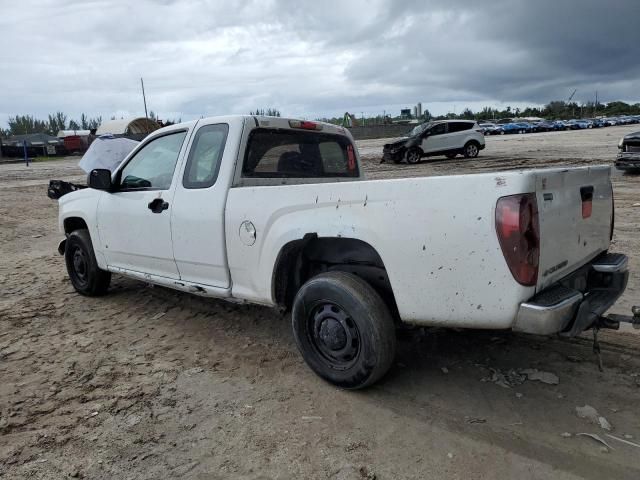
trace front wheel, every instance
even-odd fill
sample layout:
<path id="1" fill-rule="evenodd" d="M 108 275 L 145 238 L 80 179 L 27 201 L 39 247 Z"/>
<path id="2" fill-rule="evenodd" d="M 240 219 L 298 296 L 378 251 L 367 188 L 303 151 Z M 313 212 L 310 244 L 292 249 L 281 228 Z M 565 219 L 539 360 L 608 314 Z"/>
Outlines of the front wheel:
<path id="1" fill-rule="evenodd" d="M 78 293 L 88 296 L 98 296 L 106 293 L 110 284 L 111 274 L 110 272 L 99 269 L 94 253 L 90 236 L 88 230 L 82 229 L 71 232 L 67 240 L 65 247 L 65 261 L 69 277 L 73 286 Z"/>
<path id="2" fill-rule="evenodd" d="M 463 153 L 465 158 L 473 158 L 477 157 L 479 153 L 479 149 L 478 144 L 472 141 L 473 142 L 468 142 L 464 147 Z"/>
<path id="3" fill-rule="evenodd" d="M 377 292 L 365 281 L 353 274 L 335 271 L 321 274 L 313 278 L 303 285 L 295 297 L 292 312 L 292 326 L 296 344 L 308 366 L 320 377 L 342 388 L 351 389 L 363 388 L 376 382 L 388 371 L 395 357 L 396 340 L 394 322 L 387 306 Z"/>
<path id="4" fill-rule="evenodd" d="M 416 164 L 420 162 L 421 158 L 421 153 L 419 149 L 415 147 L 411 148 L 407 151 L 406 156 L 407 163 L 412 164 Z"/>

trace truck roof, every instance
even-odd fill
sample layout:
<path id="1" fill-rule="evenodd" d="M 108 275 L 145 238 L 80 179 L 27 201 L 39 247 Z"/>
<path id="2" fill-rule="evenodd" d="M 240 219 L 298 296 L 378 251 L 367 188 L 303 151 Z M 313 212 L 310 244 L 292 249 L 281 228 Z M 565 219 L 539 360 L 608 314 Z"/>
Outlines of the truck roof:
<path id="1" fill-rule="evenodd" d="M 201 121 L 208 123 L 215 122 L 226 123 L 232 121 L 244 120 L 249 119 L 255 123 L 255 127 L 268 128 L 276 128 L 309 130 L 310 129 L 320 132 L 351 136 L 350 132 L 344 127 L 324 122 L 313 120 L 306 120 L 295 118 L 254 115 L 228 115 L 224 116 L 217 116 L 205 117 L 199 120 L 188 121 L 168 126 L 158 130 L 154 134 L 162 133 L 190 127 Z M 296 127 L 291 122 L 297 122 L 307 126 L 316 125 L 316 128 Z"/>

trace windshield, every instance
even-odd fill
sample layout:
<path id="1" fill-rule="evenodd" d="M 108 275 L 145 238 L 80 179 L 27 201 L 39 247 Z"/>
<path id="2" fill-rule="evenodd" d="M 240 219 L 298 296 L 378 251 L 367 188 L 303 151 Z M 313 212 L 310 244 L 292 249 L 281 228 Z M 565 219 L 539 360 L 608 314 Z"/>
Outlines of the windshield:
<path id="1" fill-rule="evenodd" d="M 411 137 L 417 136 L 424 132 L 426 129 L 431 127 L 435 123 L 431 122 L 427 122 L 417 126 L 411 130 L 408 136 Z"/>

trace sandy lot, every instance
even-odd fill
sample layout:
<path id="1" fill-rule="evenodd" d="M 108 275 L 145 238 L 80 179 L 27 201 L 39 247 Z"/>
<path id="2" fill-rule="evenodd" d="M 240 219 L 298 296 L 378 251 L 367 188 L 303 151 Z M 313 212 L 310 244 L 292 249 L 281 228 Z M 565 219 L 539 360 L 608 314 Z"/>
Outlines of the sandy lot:
<path id="1" fill-rule="evenodd" d="M 76 295 L 67 279 L 63 259 L 57 255 L 57 204 L 46 197 L 45 186 L 49 178 L 82 179 L 77 158 L 31 165 L 0 165 L 0 451 L 0 478 L 119 478 L 257 479 L 538 478 L 640 479 L 640 448 L 612 439 L 608 434 L 640 445 L 640 337 L 632 330 L 602 334 L 605 372 L 598 372 L 588 335 L 574 340 L 550 339 L 497 332 L 418 330 L 401 333 L 397 361 L 383 381 L 365 392 L 343 392 L 323 382 L 304 365 L 294 346 L 288 317 L 262 307 L 234 305 L 198 298 L 114 276 L 110 295 L 96 300 Z M 479 159 L 425 162 L 416 166 L 379 164 L 382 141 L 360 141 L 366 171 L 371 178 L 491 171 L 512 168 L 611 163 L 619 137 L 638 126 L 589 131 L 490 137 Z M 627 314 L 633 302 L 640 303 L 640 239 L 638 235 L 640 176 L 614 174 L 614 187 L 617 210 L 615 248 L 632 256 L 630 287 L 613 311 Z M 576 406 L 592 405 L 612 425 L 610 432 L 576 415 Z M 518 370 L 530 367 L 558 375 L 558 385 L 523 379 Z M 605 446 L 578 433 L 597 434 L 611 446 Z"/>

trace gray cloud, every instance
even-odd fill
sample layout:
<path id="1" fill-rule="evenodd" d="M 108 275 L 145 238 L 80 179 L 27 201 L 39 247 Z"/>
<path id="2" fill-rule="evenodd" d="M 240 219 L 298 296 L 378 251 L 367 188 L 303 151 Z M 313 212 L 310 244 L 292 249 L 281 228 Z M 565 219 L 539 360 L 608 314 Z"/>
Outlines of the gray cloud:
<path id="1" fill-rule="evenodd" d="M 536 103 L 565 98 L 577 87 L 577 101 L 592 100 L 596 89 L 603 101 L 620 99 L 634 102 L 640 100 L 640 63 L 637 59 L 637 48 L 640 43 L 640 4 L 637 0 L 527 1 L 387 1 L 379 0 L 304 2 L 289 0 L 248 1 L 240 5 L 219 1 L 193 1 L 79 2 L 52 0 L 45 2 L 3 2 L 0 20 L 0 43 L 4 46 L 0 69 L 0 124 L 15 113 L 45 114 L 60 109 L 76 117 L 81 112 L 106 116 L 142 113 L 138 78 L 144 75 L 150 107 L 164 117 L 194 118 L 203 115 L 245 113 L 258 107 L 277 106 L 286 114 L 310 117 L 351 111 L 380 112 L 421 101 L 433 111 L 446 111 L 454 106 Z"/>

